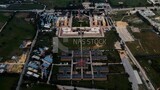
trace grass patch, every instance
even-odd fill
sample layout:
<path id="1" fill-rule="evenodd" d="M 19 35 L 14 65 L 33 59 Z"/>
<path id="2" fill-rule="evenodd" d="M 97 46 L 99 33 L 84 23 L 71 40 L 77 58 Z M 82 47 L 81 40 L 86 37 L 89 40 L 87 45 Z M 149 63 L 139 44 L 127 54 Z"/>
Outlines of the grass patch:
<path id="1" fill-rule="evenodd" d="M 0 13 L 0 29 L 9 18 L 9 16 L 5 16 L 4 13 Z"/>
<path id="2" fill-rule="evenodd" d="M 43 84 L 36 84 L 38 85 L 34 85 L 30 87 L 26 88 L 27 87 L 22 87 L 22 90 L 56 90 L 57 89 L 56 86 L 49 85 Z"/>
<path id="3" fill-rule="evenodd" d="M 119 64 L 121 65 L 109 65 L 109 72 L 112 73 L 124 73 L 125 71 L 123 65 Z"/>
<path id="4" fill-rule="evenodd" d="M 9 18 L 9 17 L 4 15 L 4 13 L 0 13 L 0 22 L 5 23 Z"/>
<path id="5" fill-rule="evenodd" d="M 110 51 L 106 51 L 105 50 L 104 55 L 107 55 L 108 60 L 104 62 L 107 63 L 120 63 L 121 61 L 120 56 L 119 58 L 119 54 L 117 50 L 108 50 Z"/>
<path id="6" fill-rule="evenodd" d="M 95 81 L 95 84 L 94 84 L 96 88 L 104 89 L 107 90 L 105 89 L 112 90 L 131 90 L 131 86 L 129 80 L 128 82 L 128 78 L 124 75 L 123 74 L 121 75 L 108 75 L 108 80 L 106 81 Z"/>
<path id="7" fill-rule="evenodd" d="M 156 88 L 160 87 L 160 76 L 159 78 L 160 74 L 159 72 L 160 68 L 159 70 L 160 66 L 159 68 L 160 64 L 160 58 L 155 58 L 151 57 L 153 58 L 149 58 L 143 57 L 145 58 L 136 58 L 138 59 L 140 64 L 144 67 L 144 69 L 149 77 L 155 88 L 156 86 Z M 149 63 L 150 60 L 152 63 Z"/>
<path id="8" fill-rule="evenodd" d="M 15 88 L 17 84 L 19 77 L 14 75 L 15 76 L 2 75 L 4 76 L 0 76 L 0 84 L 1 90 L 15 90 Z"/>
<path id="9" fill-rule="evenodd" d="M 37 9 L 43 9 L 44 6 L 40 4 L 13 4 L 11 5 L 5 9 L 14 10 L 24 10 Z"/>
<path id="10" fill-rule="evenodd" d="M 123 16 L 125 16 L 127 11 L 117 11 L 119 12 L 114 12 L 114 14 L 109 16 L 111 17 L 114 21 L 120 21 L 121 20 Z"/>
<path id="11" fill-rule="evenodd" d="M 72 4 L 73 0 L 36 0 L 39 2 L 43 4 L 47 5 L 47 8 L 50 9 L 57 7 L 67 7 L 71 2 Z M 75 2 L 78 6 L 80 4 L 80 0 L 75 0 Z"/>
<path id="12" fill-rule="evenodd" d="M 38 47 L 44 47 L 45 46 L 51 48 L 52 48 L 52 41 L 54 34 L 53 32 L 48 32 L 50 33 L 45 32 L 47 33 L 40 32 L 37 39 L 35 46 L 36 47 L 40 48 Z"/>
<path id="13" fill-rule="evenodd" d="M 145 30 L 141 31 L 141 33 L 133 33 L 134 37 L 139 40 L 132 42 L 128 42 L 127 45 L 130 49 L 134 55 L 155 55 L 160 54 L 160 46 L 159 48 L 160 44 L 160 40 L 159 36 L 154 33 L 153 31 L 149 30 Z"/>
<path id="14" fill-rule="evenodd" d="M 0 33 L 0 57 L 3 57 L 3 61 L 9 59 L 14 55 L 18 55 L 22 54 L 22 49 L 19 48 L 19 47 L 23 40 L 28 39 L 33 39 L 33 37 L 35 33 L 35 31 L 33 25 L 28 22 L 25 21 L 25 20 L 18 18 L 14 17 L 8 24 L 4 30 Z"/>
<path id="15" fill-rule="evenodd" d="M 89 19 L 88 18 L 84 18 L 81 20 L 80 20 L 77 18 L 73 18 L 73 21 L 72 26 L 75 27 L 81 27 L 79 26 L 84 27 L 89 27 L 90 26 L 89 21 Z M 81 22 L 81 23 L 80 24 L 80 22 Z"/>
<path id="16" fill-rule="evenodd" d="M 75 81 L 71 82 L 73 83 L 73 86 L 81 87 L 92 88 L 92 81 L 91 80 L 87 81 L 89 80 L 83 81 L 85 80 L 81 80 L 79 81 Z"/>

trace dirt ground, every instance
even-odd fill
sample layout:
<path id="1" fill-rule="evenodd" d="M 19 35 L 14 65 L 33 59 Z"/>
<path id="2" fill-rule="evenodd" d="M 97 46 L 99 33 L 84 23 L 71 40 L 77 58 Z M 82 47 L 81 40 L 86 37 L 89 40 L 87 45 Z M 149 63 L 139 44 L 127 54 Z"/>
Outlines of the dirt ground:
<path id="1" fill-rule="evenodd" d="M 17 16 L 15 17 L 20 18 L 25 18 L 30 14 L 28 13 L 19 13 L 15 15 Z"/>
<path id="2" fill-rule="evenodd" d="M 117 27 L 127 27 L 128 25 L 128 23 L 127 22 L 117 21 L 116 24 Z"/>

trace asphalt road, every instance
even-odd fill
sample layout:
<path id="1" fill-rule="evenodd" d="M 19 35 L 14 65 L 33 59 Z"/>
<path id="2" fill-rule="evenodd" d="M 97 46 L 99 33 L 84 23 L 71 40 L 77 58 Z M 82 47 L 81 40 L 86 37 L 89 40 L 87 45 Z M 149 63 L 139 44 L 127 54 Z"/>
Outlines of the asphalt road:
<path id="1" fill-rule="evenodd" d="M 26 61 L 24 65 L 24 67 L 21 74 L 17 85 L 16 90 L 20 90 L 20 87 L 23 80 L 23 77 L 25 73 L 27 66 L 29 62 L 30 55 L 36 42 L 38 35 L 39 31 L 38 29 L 35 37 L 33 41 L 32 42 L 31 48 L 27 57 Z"/>
<path id="2" fill-rule="evenodd" d="M 126 44 L 125 43 L 125 48 L 127 52 L 128 55 L 134 64 L 139 68 L 140 72 L 141 73 L 139 73 L 143 80 L 143 81 L 146 85 L 148 89 L 149 90 L 155 90 L 155 89 L 150 80 L 146 74 L 144 69 L 143 69 L 139 63 L 133 55 Z M 147 83 L 147 81 L 148 81 L 148 82 Z"/>

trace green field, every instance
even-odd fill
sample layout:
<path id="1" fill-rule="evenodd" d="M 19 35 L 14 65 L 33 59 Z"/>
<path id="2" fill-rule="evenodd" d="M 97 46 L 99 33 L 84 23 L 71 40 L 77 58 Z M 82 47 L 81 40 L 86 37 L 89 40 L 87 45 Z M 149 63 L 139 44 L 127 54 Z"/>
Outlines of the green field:
<path id="1" fill-rule="evenodd" d="M 69 4 L 73 2 L 73 0 L 36 0 L 39 2 L 48 6 L 46 7 L 49 9 L 53 9 L 55 7 L 65 7 L 69 5 Z M 80 0 L 75 0 L 75 2 L 78 6 L 80 4 Z"/>
<path id="2" fill-rule="evenodd" d="M 131 90 L 131 84 L 128 80 L 128 77 L 123 74 L 119 75 L 108 75 L 108 80 L 106 81 L 95 81 L 95 84 L 94 84 L 96 88 L 99 88 L 103 89 L 107 90 L 105 89 L 112 90 Z"/>
<path id="3" fill-rule="evenodd" d="M 160 87 L 160 76 L 159 78 L 160 74 L 160 58 L 156 58 L 152 57 L 148 58 L 144 57 L 145 58 L 137 58 L 142 66 L 144 67 L 144 69 L 149 77 L 155 88 L 156 88 Z M 152 63 L 149 63 L 150 60 Z"/>
<path id="4" fill-rule="evenodd" d="M 109 65 L 109 72 L 112 73 L 125 73 L 125 71 L 124 66 L 120 64 L 121 65 Z"/>
<path id="5" fill-rule="evenodd" d="M 72 26 L 75 27 L 81 27 L 79 26 L 84 27 L 89 27 L 90 26 L 89 19 L 87 17 L 83 18 L 82 20 L 80 20 L 77 18 L 73 18 L 73 21 Z"/>
<path id="6" fill-rule="evenodd" d="M 118 12 L 114 12 L 114 14 L 111 14 L 110 17 L 115 21 L 120 21 L 126 13 L 128 11 L 116 11 Z"/>
<path id="7" fill-rule="evenodd" d="M 9 18 L 9 16 L 6 16 L 5 13 L 0 13 L 0 29 Z"/>
<path id="8" fill-rule="evenodd" d="M 127 44 L 130 49 L 134 55 L 159 55 L 160 53 L 160 46 L 159 48 L 160 44 L 160 40 L 159 36 L 155 34 L 155 33 L 150 30 L 144 30 L 140 33 L 133 33 L 134 37 L 139 40 L 132 42 L 128 42 Z"/>
<path id="9" fill-rule="evenodd" d="M 148 5 L 148 4 L 147 0 L 109 0 L 109 2 L 111 5 L 111 6 L 115 7 L 119 7 L 120 6 L 119 2 L 123 2 L 123 6 L 126 7 L 138 7 L 136 6 L 140 7 Z"/>
<path id="10" fill-rule="evenodd" d="M 105 0 L 88 0 L 88 1 L 96 3 L 105 3 L 107 1 Z"/>
<path id="11" fill-rule="evenodd" d="M 52 48 L 52 43 L 53 45 L 52 41 L 54 34 L 54 32 L 47 33 L 43 33 L 42 31 L 42 33 L 40 32 L 38 36 L 38 38 L 36 42 L 35 47 L 39 47 L 37 48 L 42 47 L 48 47 Z"/>
<path id="12" fill-rule="evenodd" d="M 46 5 L 47 5 L 47 8 L 51 8 L 49 9 L 56 7 L 65 7 L 73 0 L 44 0 L 46 1 L 42 0 L 37 0 L 37 1 Z"/>
<path id="13" fill-rule="evenodd" d="M 13 75 L 15 76 L 9 76 L 3 75 L 5 76 L 0 76 L 0 86 L 1 90 L 15 90 L 16 84 L 17 86 L 18 78 L 20 77 Z"/>
<path id="14" fill-rule="evenodd" d="M 25 90 L 57 90 L 56 86 L 54 86 L 43 84 L 36 84 L 38 85 L 33 85 L 33 86 L 26 88 L 28 87 L 23 87 L 20 89 Z"/>
<path id="15" fill-rule="evenodd" d="M 45 7 L 43 5 L 37 4 L 13 4 L 11 5 L 5 9 L 14 10 L 24 10 L 37 9 L 43 9 Z"/>
<path id="16" fill-rule="evenodd" d="M 0 13 L 0 22 L 5 23 L 9 18 L 9 16 L 6 16 L 5 13 Z"/>
<path id="17" fill-rule="evenodd" d="M 3 57 L 3 60 L 10 59 L 12 59 L 10 58 L 14 55 L 21 55 L 22 53 L 22 49 L 19 48 L 19 47 L 23 40 L 28 39 L 32 39 L 34 37 L 35 31 L 33 25 L 21 18 L 14 17 L 8 24 L 4 30 L 0 33 L 0 57 Z"/>

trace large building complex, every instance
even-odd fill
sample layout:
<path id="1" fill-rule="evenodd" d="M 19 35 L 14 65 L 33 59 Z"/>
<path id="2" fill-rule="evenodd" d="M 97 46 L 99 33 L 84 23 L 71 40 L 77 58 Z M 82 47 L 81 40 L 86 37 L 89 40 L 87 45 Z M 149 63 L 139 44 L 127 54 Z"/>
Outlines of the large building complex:
<path id="1" fill-rule="evenodd" d="M 70 17 L 68 16 L 58 17 L 56 24 L 56 26 L 57 26 L 59 30 L 59 34 L 58 36 L 63 38 L 64 37 L 72 38 L 79 37 L 81 37 L 77 34 L 80 33 L 82 30 L 83 34 L 83 37 L 95 37 L 93 36 L 100 37 L 104 37 L 104 31 L 107 30 L 108 30 L 107 19 L 106 21 L 105 16 L 99 15 L 101 16 L 95 15 L 89 15 L 91 16 L 83 15 L 77 15 L 73 16 L 72 13 Z M 76 25 L 73 24 L 77 23 L 76 24 Z"/>

